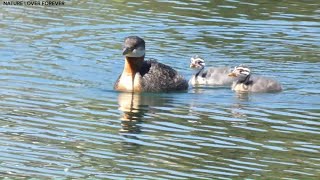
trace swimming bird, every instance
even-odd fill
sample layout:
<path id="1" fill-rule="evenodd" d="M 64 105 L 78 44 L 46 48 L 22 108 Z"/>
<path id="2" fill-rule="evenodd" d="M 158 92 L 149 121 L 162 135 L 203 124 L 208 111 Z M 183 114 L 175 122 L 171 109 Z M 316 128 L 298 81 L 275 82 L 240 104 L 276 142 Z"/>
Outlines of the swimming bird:
<path id="1" fill-rule="evenodd" d="M 282 91 L 282 87 L 280 83 L 276 80 L 271 78 L 259 76 L 253 76 L 251 75 L 251 71 L 249 67 L 244 65 L 240 65 L 235 67 L 233 71 L 228 76 L 236 78 L 236 82 L 235 80 L 232 85 L 232 90 L 236 91 L 253 92 L 277 92 Z"/>
<path id="2" fill-rule="evenodd" d="M 233 79 L 233 78 L 228 77 L 228 75 L 231 71 L 232 70 L 228 67 L 209 67 L 209 68 L 205 70 L 205 64 L 204 59 L 197 55 L 196 55 L 191 58 L 190 64 L 190 68 L 193 68 L 197 70 L 197 73 L 194 75 L 192 77 L 189 81 L 190 84 L 195 85 L 209 85 L 226 86 L 230 86 L 234 80 Z"/>
<path id="3" fill-rule="evenodd" d="M 145 61 L 145 41 L 141 38 L 137 36 L 130 36 L 125 38 L 124 43 L 123 54 L 125 57 L 125 61 L 124 68 L 122 73 L 117 80 L 114 86 L 114 90 L 129 92 L 160 92 L 179 91 L 188 89 L 188 84 L 186 80 L 175 70 L 169 66 L 164 64 L 160 63 L 153 59 Z"/>

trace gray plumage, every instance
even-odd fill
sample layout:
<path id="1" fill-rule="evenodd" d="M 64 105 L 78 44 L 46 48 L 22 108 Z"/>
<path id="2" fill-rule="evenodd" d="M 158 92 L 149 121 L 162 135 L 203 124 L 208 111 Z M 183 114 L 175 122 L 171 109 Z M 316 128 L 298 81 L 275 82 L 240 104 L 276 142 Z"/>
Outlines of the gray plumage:
<path id="1" fill-rule="evenodd" d="M 210 67 L 203 71 L 198 74 L 198 76 L 194 75 L 191 80 L 192 82 L 190 83 L 194 85 L 198 84 L 209 85 L 230 86 L 233 82 L 234 81 L 232 78 L 228 77 L 228 75 L 230 72 L 230 68 L 228 67 Z"/>

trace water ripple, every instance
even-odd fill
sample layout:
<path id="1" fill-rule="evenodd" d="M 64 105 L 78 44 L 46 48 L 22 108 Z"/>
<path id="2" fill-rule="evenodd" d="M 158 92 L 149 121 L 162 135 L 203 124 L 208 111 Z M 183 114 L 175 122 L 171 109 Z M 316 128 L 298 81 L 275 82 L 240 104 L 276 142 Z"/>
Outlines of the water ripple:
<path id="1" fill-rule="evenodd" d="M 58 8 L 53 6 L 44 7 L 32 6 L 3 6 L 0 10 L 0 106 L 0 162 L 0 172 L 4 178 L 11 179 L 47 178 L 96 179 L 198 179 L 318 179 L 320 142 L 316 137 L 319 133 L 319 96 L 320 78 L 318 70 L 319 65 L 319 14 L 318 3 L 314 0 L 306 2 L 271 2 L 229 0 L 221 2 L 204 0 L 198 1 L 114 1 L 106 3 L 76 0 Z M 229 87 L 204 87 L 194 88 L 185 93 L 145 94 L 118 93 L 112 90 L 113 84 L 122 70 L 124 61 L 121 55 L 121 43 L 124 37 L 136 34 L 147 40 L 147 58 L 154 57 L 160 61 L 173 67 L 189 79 L 193 73 L 188 66 L 190 57 L 197 54 L 205 58 L 208 66 L 233 66 L 245 63 L 252 68 L 252 73 L 275 78 L 282 82 L 285 91 L 274 94 L 238 94 L 231 91 Z"/>

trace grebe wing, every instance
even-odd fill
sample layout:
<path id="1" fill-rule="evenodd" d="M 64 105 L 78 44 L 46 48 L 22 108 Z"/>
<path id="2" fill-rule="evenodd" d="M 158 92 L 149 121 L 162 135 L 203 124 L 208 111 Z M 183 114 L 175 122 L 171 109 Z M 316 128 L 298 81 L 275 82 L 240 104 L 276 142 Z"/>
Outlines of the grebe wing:
<path id="1" fill-rule="evenodd" d="M 160 63 L 153 59 L 145 61 L 141 68 L 140 73 L 142 77 L 142 85 L 143 91 L 154 92 L 164 91 L 165 92 L 172 91 L 187 90 L 188 86 L 188 82 L 175 70 L 169 66 L 168 66 L 164 64 Z"/>
<path id="2" fill-rule="evenodd" d="M 252 89 L 252 91 L 257 92 L 275 92 L 283 90 L 281 85 L 278 81 L 274 79 L 269 77 L 259 76 L 254 76 L 251 78 L 253 82 Z"/>
<path id="3" fill-rule="evenodd" d="M 233 78 L 229 77 L 228 75 L 230 72 L 230 68 L 228 67 L 209 67 L 202 73 L 202 77 L 206 79 L 206 83 L 210 85 L 231 85 L 233 81 Z"/>
<path id="4" fill-rule="evenodd" d="M 228 75 L 230 72 L 230 68 L 228 67 L 210 67 L 208 68 L 207 69 L 207 74 L 208 76 L 217 74 Z"/>

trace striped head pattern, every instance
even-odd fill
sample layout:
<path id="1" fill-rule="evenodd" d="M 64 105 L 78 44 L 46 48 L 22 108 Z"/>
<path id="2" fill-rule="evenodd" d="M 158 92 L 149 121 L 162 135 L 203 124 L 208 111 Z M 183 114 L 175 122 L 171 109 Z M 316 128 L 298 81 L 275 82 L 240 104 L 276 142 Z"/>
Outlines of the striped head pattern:
<path id="1" fill-rule="evenodd" d="M 205 65 L 204 59 L 197 55 L 196 55 L 192 57 L 191 56 L 190 67 L 190 68 L 194 68 L 198 69 L 199 68 L 203 68 Z"/>
<path id="2" fill-rule="evenodd" d="M 236 66 L 233 71 L 229 74 L 229 76 L 234 77 L 238 77 L 242 78 L 241 77 L 245 78 L 251 74 L 251 71 L 249 67 L 245 65 L 238 65 L 240 66 Z"/>

